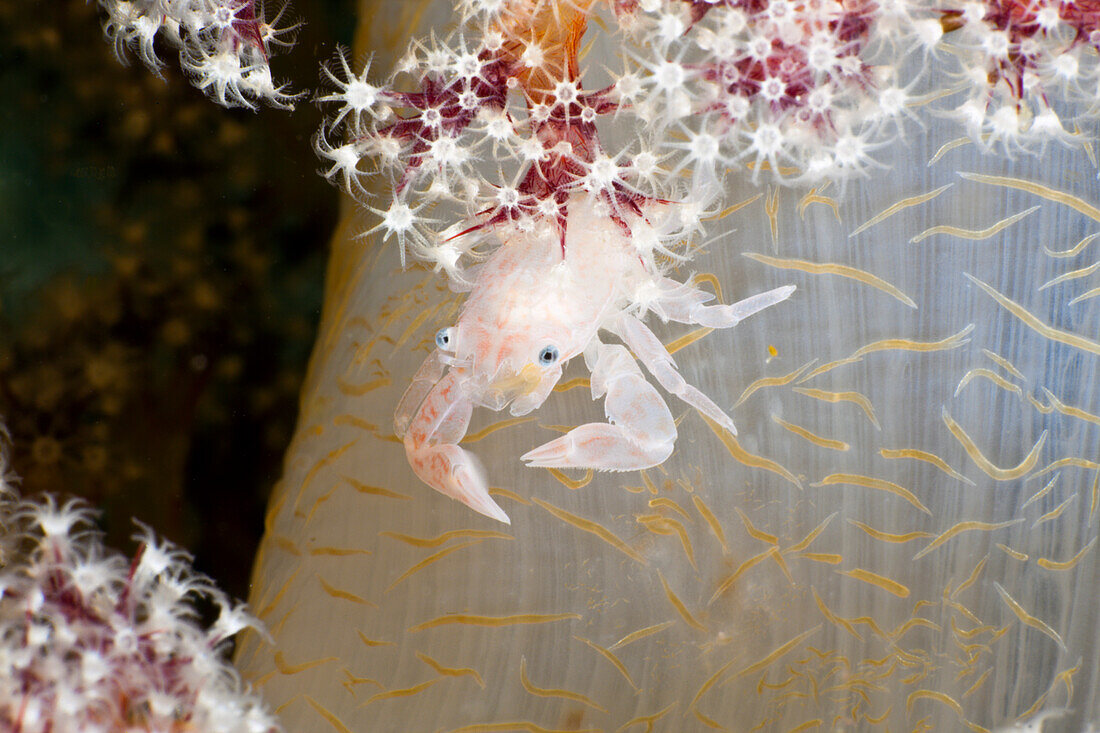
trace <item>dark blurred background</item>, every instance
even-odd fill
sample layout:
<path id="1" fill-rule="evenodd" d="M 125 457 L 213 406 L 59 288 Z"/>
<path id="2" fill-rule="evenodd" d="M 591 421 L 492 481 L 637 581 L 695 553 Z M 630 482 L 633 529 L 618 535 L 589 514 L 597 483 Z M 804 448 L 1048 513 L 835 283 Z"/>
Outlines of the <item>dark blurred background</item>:
<path id="1" fill-rule="evenodd" d="M 177 51 L 163 47 L 164 79 L 159 79 L 128 53 L 129 67 L 121 64 L 101 32 L 99 7 L 83 0 L 0 0 L 0 407 L 16 447 L 14 462 L 25 492 L 81 496 L 98 509 L 108 544 L 132 553 L 133 517 L 195 554 L 195 566 L 235 597 L 246 597 L 251 561 L 262 530 L 264 507 L 296 420 L 297 400 L 319 314 L 326 247 L 336 216 L 337 193 L 318 176 L 310 141 L 321 114 L 306 96 L 294 112 L 227 110 L 210 102 L 179 72 Z M 294 91 L 317 90 L 320 62 L 331 58 L 337 45 L 351 43 L 354 0 L 298 0 L 285 17 L 303 22 L 295 48 L 272 59 L 275 81 L 288 81 Z"/>

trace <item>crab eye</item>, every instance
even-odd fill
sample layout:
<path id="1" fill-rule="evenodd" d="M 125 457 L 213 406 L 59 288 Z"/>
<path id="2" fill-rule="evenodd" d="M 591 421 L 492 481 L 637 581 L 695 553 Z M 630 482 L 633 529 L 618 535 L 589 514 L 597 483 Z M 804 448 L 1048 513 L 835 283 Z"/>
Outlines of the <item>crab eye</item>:
<path id="1" fill-rule="evenodd" d="M 539 353 L 538 359 L 540 364 L 546 366 L 555 363 L 559 358 L 559 352 L 557 348 L 551 345 L 547 345 Z"/>
<path id="2" fill-rule="evenodd" d="M 439 330 L 435 336 L 435 340 L 437 347 L 445 351 L 451 351 L 453 348 L 453 331 L 454 331 L 453 327 L 447 327 Z"/>

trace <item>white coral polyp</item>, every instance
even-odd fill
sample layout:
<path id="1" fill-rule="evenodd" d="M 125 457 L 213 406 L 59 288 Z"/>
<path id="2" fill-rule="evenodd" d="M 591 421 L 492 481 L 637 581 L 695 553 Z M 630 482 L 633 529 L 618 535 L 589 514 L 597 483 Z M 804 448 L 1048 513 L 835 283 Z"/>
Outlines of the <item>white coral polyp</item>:
<path id="1" fill-rule="evenodd" d="M 221 642 L 242 629 L 259 625 L 246 611 L 213 589 L 210 581 L 191 572 L 187 554 L 155 538 L 147 528 L 135 538 L 145 544 L 133 574 L 126 559 L 103 548 L 92 527 L 87 506 L 72 501 L 59 506 L 52 498 L 20 504 L 9 514 L 12 498 L 0 496 L 0 509 L 12 547 L 28 547 L 28 551 L 5 557 L 0 574 L 0 730 L 27 733 L 90 733 L 122 731 L 192 730 L 207 733 L 274 733 L 280 727 L 256 695 L 245 688 L 223 653 Z M 206 630 L 192 620 L 197 616 L 187 596 L 204 595 L 222 612 L 212 629 Z M 0 445 L 0 477 L 7 469 Z"/>
<path id="2" fill-rule="evenodd" d="M 959 6 L 961 27 L 946 33 L 951 49 L 950 60 L 956 64 L 955 77 L 967 89 L 971 98 L 954 112 L 974 138 L 986 147 L 998 146 L 1008 152 L 1041 150 L 1051 140 L 1070 144 L 1083 138 L 1067 134 L 1060 118 L 1082 121 L 1094 116 L 1097 110 L 1095 88 L 1100 41 L 1095 14 L 1078 8 L 1074 3 L 1040 0 L 1027 3 L 1014 3 L 1011 13 L 989 0 L 974 1 Z"/>
<path id="3" fill-rule="evenodd" d="M 433 231 L 423 213 L 431 210 L 448 232 L 564 225 L 562 201 L 583 194 L 595 209 L 614 217 L 656 201 L 683 201 L 704 191 L 722 191 L 724 177 L 740 175 L 798 185 L 854 178 L 884 166 L 875 158 L 930 109 L 959 122 L 980 145 L 1028 151 L 1052 139 L 1071 144 L 1082 137 L 1068 132 L 1083 116 L 1100 114 L 1099 27 L 1071 3 L 1015 0 L 1011 14 L 992 0 L 847 2 L 843 0 L 764 0 L 754 3 L 707 0 L 616 0 L 606 13 L 595 4 L 544 0 L 458 0 L 460 26 L 446 36 L 415 40 L 397 65 L 394 79 L 369 81 L 370 64 L 355 74 L 344 50 L 324 72 L 336 91 L 317 97 L 334 108 L 315 143 L 324 174 L 361 199 L 367 199 L 363 177 L 382 172 L 398 208 L 370 208 L 380 219 L 373 228 L 434 267 L 460 279 L 462 256 L 484 257 L 490 247 L 441 249 L 449 234 Z M 617 59 L 596 74 L 569 43 L 601 41 L 598 24 Z M 578 21 L 596 38 L 559 36 L 570 24 L 555 25 L 563 11 L 588 16 Z M 212 85 L 214 95 L 234 96 L 230 68 Z M 545 20 L 555 32 L 530 32 Z M 1089 106 L 1083 115 L 1074 114 L 1074 105 Z M 117 9 L 116 24 L 130 16 Z"/>
<path id="4" fill-rule="evenodd" d="M 729 162 L 749 161 L 754 179 L 762 175 L 762 163 L 770 163 L 769 178 L 809 184 L 826 177 L 861 175 L 875 162 L 865 153 L 891 138 L 911 115 L 905 107 L 905 96 L 896 94 L 880 101 L 880 89 L 898 89 L 897 79 L 909 50 L 938 42 L 938 36 L 920 41 L 914 24 L 928 19 L 941 34 L 940 20 L 925 17 L 934 11 L 903 2 L 854 4 L 828 0 L 806 3 L 775 0 L 733 9 L 719 2 L 706 7 L 694 4 L 695 23 L 670 44 L 660 41 L 667 7 L 684 5 L 676 0 L 665 0 L 647 16 L 649 48 L 662 50 L 664 58 L 637 57 L 644 85 L 650 92 L 648 119 L 677 129 L 677 137 L 686 129 L 722 131 Z M 836 159 L 835 150 L 845 129 L 860 129 L 860 153 Z M 680 95 L 689 100 L 689 111 L 671 110 L 669 102 Z M 691 157 L 694 149 L 676 141 L 663 145 Z M 782 175 L 774 163 L 780 160 L 791 163 Z M 677 171 L 693 163 L 687 160 L 670 168 Z M 840 149 L 853 147 L 846 141 Z"/>

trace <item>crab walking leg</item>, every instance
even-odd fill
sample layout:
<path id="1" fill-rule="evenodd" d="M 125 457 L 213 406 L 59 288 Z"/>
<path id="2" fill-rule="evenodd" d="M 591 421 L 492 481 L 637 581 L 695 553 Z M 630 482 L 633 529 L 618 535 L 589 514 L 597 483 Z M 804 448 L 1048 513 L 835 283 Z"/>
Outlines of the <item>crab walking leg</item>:
<path id="1" fill-rule="evenodd" d="M 627 314 L 621 314 L 610 329 L 619 336 L 665 389 L 713 420 L 733 434 L 737 434 L 736 428 L 731 418 L 707 396 L 695 387 L 687 383 L 679 373 L 672 357 L 652 331 L 638 319 Z"/>
<path id="2" fill-rule="evenodd" d="M 474 405 L 463 393 L 457 376 L 452 369 L 428 393 L 404 435 L 404 443 L 408 460 L 416 475 L 434 489 L 463 503 L 486 516 L 510 525 L 510 519 L 489 495 L 484 468 L 475 456 L 457 445 L 466 432 Z"/>
<path id="3" fill-rule="evenodd" d="M 712 299 L 712 295 L 696 288 L 665 278 L 661 283 L 663 292 L 658 302 L 659 312 L 664 312 L 672 321 L 699 325 L 714 328 L 726 328 L 734 326 L 749 316 L 787 299 L 796 289 L 795 285 L 782 286 L 728 305 L 704 305 L 705 302 Z"/>
<path id="4" fill-rule="evenodd" d="M 667 406 L 655 388 L 648 383 L 634 360 L 624 346 L 599 344 L 591 380 L 593 399 L 605 396 L 605 412 L 612 423 L 591 423 L 574 428 L 565 435 L 530 451 L 521 457 L 529 466 L 559 468 L 590 468 L 615 471 L 637 470 L 658 465 L 671 456 L 676 436 L 675 422 Z"/>

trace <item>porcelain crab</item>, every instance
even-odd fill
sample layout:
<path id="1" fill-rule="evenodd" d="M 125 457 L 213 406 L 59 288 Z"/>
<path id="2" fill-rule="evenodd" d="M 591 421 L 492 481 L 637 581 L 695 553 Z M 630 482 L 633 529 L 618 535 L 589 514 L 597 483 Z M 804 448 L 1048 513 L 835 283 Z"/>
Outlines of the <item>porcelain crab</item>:
<path id="1" fill-rule="evenodd" d="M 403 439 L 409 463 L 418 477 L 433 488 L 496 520 L 509 523 L 508 515 L 490 497 L 485 471 L 476 456 L 460 447 L 475 405 L 522 416 L 541 406 L 561 377 L 565 363 L 581 354 L 590 370 L 592 399 L 603 398 L 608 422 L 584 424 L 520 457 L 528 466 L 626 471 L 657 466 L 672 454 L 677 432 L 673 416 L 657 389 L 646 380 L 635 359 L 639 360 L 662 387 L 735 434 L 731 417 L 700 391 L 683 380 L 669 352 L 641 319 L 649 310 L 666 320 L 715 328 L 730 328 L 748 316 L 788 298 L 796 287 L 782 286 L 729 305 L 706 305 L 712 294 L 665 277 L 640 254 L 633 238 L 642 232 L 625 233 L 621 224 L 583 200 L 570 206 L 565 237 L 550 227 L 525 231 L 515 225 L 497 233 L 503 242 L 471 275 L 471 288 L 456 324 L 437 333 L 436 347 L 417 372 L 394 414 L 396 434 Z M 622 344 L 603 342 L 601 330 L 618 337 Z M 632 226 L 649 226 L 641 217 Z"/>

